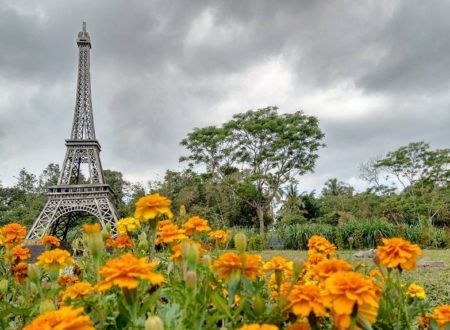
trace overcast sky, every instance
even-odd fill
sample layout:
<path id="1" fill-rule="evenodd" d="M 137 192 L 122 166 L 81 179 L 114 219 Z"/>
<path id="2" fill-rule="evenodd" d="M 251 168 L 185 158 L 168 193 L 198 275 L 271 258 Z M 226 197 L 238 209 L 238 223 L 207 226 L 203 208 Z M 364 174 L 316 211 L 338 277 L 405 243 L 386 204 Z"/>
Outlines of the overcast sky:
<path id="1" fill-rule="evenodd" d="M 185 152 L 179 143 L 193 128 L 223 123 L 239 112 L 276 104 L 282 113 L 300 110 L 319 118 L 327 146 L 320 153 L 315 172 L 300 178 L 300 190 L 318 189 L 328 178 L 334 177 L 362 188 L 358 174 L 359 164 L 413 141 L 425 140 L 435 148 L 450 147 L 450 1 L 236 1 L 122 1 L 59 1 L 33 1 L 1 0 L 0 12 L 0 179 L 4 185 L 13 184 L 20 167 L 39 174 L 49 162 L 62 163 L 65 152 L 64 139 L 69 138 L 74 107 L 77 64 L 76 36 L 84 20 L 91 37 L 91 72 L 94 116 L 97 136 L 102 146 L 103 168 L 119 170 L 131 181 L 162 178 L 166 169 L 181 170 L 178 159 Z"/>

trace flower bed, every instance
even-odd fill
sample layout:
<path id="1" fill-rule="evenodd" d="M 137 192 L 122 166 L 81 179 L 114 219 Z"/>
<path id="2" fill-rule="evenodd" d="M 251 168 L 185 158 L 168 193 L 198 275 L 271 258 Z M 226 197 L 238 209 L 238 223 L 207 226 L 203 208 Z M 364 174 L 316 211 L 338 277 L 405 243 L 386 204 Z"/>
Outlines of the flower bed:
<path id="1" fill-rule="evenodd" d="M 170 210 L 170 201 L 156 194 L 143 197 L 137 202 L 135 216 L 119 220 L 117 224 L 119 235 L 113 238 L 97 224 L 83 226 L 83 256 L 75 259 L 66 251 L 59 248 L 60 243 L 56 237 L 47 236 L 41 239 L 46 248 L 34 264 L 26 264 L 31 254 L 23 244 L 26 231 L 20 224 L 12 223 L 0 228 L 1 257 L 0 286 L 0 327 L 14 329 L 155 329 L 397 329 L 444 329 L 450 327 L 450 304 L 429 309 L 424 289 L 420 285 L 404 281 L 404 273 L 414 271 L 417 259 L 422 253 L 420 247 L 401 238 L 384 239 L 378 248 L 373 269 L 351 264 L 335 256 L 337 247 L 321 236 L 312 235 L 307 242 L 308 258 L 290 260 L 277 255 L 264 263 L 261 255 L 247 252 L 247 236 L 242 233 L 235 234 L 233 241 L 236 250 L 226 250 L 231 239 L 228 231 L 211 229 L 207 220 L 198 217 L 174 216 Z"/>

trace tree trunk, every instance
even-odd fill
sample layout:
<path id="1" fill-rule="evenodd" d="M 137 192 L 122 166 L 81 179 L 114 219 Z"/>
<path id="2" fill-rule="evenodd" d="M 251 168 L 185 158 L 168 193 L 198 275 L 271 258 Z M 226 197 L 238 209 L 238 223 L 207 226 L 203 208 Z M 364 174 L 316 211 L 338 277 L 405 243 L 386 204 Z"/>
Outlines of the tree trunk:
<path id="1" fill-rule="evenodd" d="M 265 232 L 264 217 L 264 213 L 263 208 L 261 204 L 258 204 L 256 208 L 257 215 L 259 220 L 260 231 L 260 235 L 263 236 L 264 236 Z"/>

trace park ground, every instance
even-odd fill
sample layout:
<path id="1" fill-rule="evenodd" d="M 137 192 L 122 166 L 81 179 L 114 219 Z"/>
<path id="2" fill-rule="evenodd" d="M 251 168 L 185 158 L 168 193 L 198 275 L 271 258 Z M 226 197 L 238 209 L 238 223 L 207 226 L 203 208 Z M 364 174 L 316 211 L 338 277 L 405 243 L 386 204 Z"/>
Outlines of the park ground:
<path id="1" fill-rule="evenodd" d="M 450 304 L 450 249 L 443 250 L 424 250 L 424 254 L 420 259 L 435 261 L 444 261 L 445 267 L 419 267 L 415 270 L 411 271 L 405 271 L 403 276 L 406 282 L 420 284 L 425 288 L 431 307 L 446 304 Z M 289 259 L 300 258 L 305 261 L 307 257 L 307 251 L 283 250 L 266 250 L 261 252 L 265 261 L 269 260 L 272 256 L 283 256 Z M 357 258 L 353 256 L 355 251 L 337 251 L 338 256 L 350 262 L 355 266 L 363 262 L 370 269 L 375 266 L 371 259 L 365 258 Z"/>

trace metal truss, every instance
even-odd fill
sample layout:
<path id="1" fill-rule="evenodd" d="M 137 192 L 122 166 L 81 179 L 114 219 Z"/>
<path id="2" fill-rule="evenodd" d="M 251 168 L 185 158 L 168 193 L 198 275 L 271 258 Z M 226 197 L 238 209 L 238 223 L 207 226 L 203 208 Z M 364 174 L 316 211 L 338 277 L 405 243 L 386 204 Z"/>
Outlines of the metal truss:
<path id="1" fill-rule="evenodd" d="M 90 52 L 91 44 L 89 34 L 86 30 L 86 26 L 84 22 L 82 30 L 78 35 L 77 42 L 79 50 L 79 63 L 75 110 L 71 135 L 71 139 L 65 141 L 67 149 L 60 177 L 57 185 L 49 188 L 48 194 L 48 200 L 44 208 L 28 233 L 27 240 L 38 240 L 48 234 L 54 235 L 62 240 L 66 240 L 68 229 L 77 223 L 79 218 L 86 215 L 90 215 L 96 217 L 103 227 L 109 224 L 111 228 L 111 232 L 115 237 L 116 233 L 115 224 L 117 219 L 114 194 L 109 186 L 104 183 L 104 177 L 99 154 L 101 149 L 99 144 L 95 137 L 95 133 L 92 108 L 90 74 Z M 81 164 L 86 164 L 89 170 L 87 181 L 81 182 Z"/>

